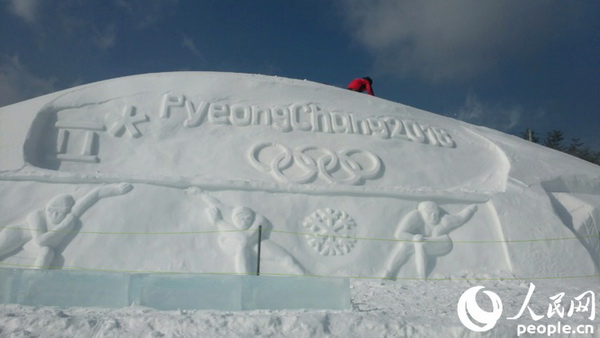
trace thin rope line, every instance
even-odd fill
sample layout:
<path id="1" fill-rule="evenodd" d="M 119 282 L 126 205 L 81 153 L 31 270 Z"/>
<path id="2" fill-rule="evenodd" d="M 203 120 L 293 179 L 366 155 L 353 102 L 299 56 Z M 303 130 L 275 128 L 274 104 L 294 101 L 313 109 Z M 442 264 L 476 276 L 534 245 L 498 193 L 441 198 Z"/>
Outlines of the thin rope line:
<path id="1" fill-rule="evenodd" d="M 51 230 L 53 229 L 44 230 L 28 228 L 19 227 L 3 226 L 5 227 L 0 226 L 0 228 L 12 230 L 18 230 L 40 232 L 72 233 L 83 234 L 90 234 L 113 235 L 176 235 L 199 234 L 222 233 L 244 232 L 248 232 L 256 230 L 255 228 L 234 230 L 218 230 L 196 231 L 167 232 L 119 232 L 97 231 L 87 231 L 65 230 Z"/>
<path id="2" fill-rule="evenodd" d="M 247 232 L 256 231 L 257 228 L 242 229 L 236 230 L 218 230 L 196 231 L 166 232 L 119 232 L 97 231 L 54 230 L 45 230 L 8 226 L 0 226 L 1 229 L 28 231 L 43 232 L 69 233 L 107 235 L 197 235 L 204 234 L 227 233 Z M 472 244 L 517 243 L 546 242 L 555 241 L 578 240 L 592 238 L 600 238 L 600 233 L 597 235 L 579 236 L 571 237 L 534 239 L 512 240 L 451 240 L 456 244 Z M 272 229 L 271 232 L 303 236 L 328 237 L 338 239 L 348 239 L 357 240 L 378 241 L 401 242 L 418 242 L 420 241 L 387 238 L 343 236 L 324 234 L 297 232 Z M 427 242 L 436 243 L 445 243 L 445 240 L 427 240 Z"/>
<path id="3" fill-rule="evenodd" d="M 570 240 L 590 238 L 600 238 L 600 233 L 597 235 L 556 238 L 535 239 L 515 240 L 451 240 L 455 243 L 461 243 L 482 244 L 491 243 L 536 242 L 556 241 L 565 240 Z M 402 242 L 421 242 L 414 240 L 393 239 L 387 238 L 363 237 L 338 236 L 325 234 L 306 233 L 278 230 L 273 229 L 272 232 L 292 234 L 306 236 L 329 237 L 333 238 L 346 239 L 381 241 Z M 440 243 L 445 243 L 445 240 L 427 240 L 427 242 Z"/>

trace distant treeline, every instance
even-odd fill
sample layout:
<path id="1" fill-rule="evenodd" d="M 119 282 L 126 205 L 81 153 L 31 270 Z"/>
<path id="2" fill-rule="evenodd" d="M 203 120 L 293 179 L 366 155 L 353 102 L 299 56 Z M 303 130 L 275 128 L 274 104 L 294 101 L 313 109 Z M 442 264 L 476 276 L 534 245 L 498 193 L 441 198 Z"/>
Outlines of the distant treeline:
<path id="1" fill-rule="evenodd" d="M 563 132 L 559 130 L 552 130 L 546 133 L 546 134 L 542 139 L 535 131 L 528 129 L 521 133 L 521 135 L 525 139 L 543 145 L 550 148 L 564 152 L 595 164 L 600 165 L 600 151 L 594 151 L 587 145 L 578 138 L 571 138 L 570 143 L 565 143 Z"/>

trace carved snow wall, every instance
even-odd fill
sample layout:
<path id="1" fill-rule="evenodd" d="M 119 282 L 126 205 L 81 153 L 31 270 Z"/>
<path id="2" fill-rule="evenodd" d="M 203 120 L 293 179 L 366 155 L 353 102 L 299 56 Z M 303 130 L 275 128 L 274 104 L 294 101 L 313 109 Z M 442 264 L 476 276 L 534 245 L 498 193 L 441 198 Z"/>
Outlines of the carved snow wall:
<path id="1" fill-rule="evenodd" d="M 11 267 L 66 268 L 131 271 L 253 274 L 259 265 L 262 273 L 387 278 L 426 278 L 480 274 L 538 277 L 594 274 L 598 268 L 591 256 L 598 250 L 593 237 L 596 219 L 579 216 L 566 196 L 548 193 L 538 185 L 517 184 L 509 177 L 514 169 L 511 159 L 496 143 L 468 125 L 384 100 L 368 101 L 353 93 L 290 80 L 274 84 L 272 78 L 236 75 L 185 73 L 141 76 L 107 81 L 66 91 L 38 104 L 25 131 L 14 143 L 21 146 L 22 166 L 11 156 L 10 169 L 0 169 L 0 264 Z M 595 197 L 588 204 L 591 216 L 598 206 Z M 592 228 L 591 241 L 578 240 Z M 11 113 L 27 105 L 11 107 Z M 538 264 L 546 258 L 552 265 Z"/>

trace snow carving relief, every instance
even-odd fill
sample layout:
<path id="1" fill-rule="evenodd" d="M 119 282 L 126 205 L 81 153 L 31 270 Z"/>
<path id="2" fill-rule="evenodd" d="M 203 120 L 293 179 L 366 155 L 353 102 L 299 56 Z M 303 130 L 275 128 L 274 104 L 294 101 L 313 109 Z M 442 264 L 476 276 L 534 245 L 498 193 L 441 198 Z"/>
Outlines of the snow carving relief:
<path id="1" fill-rule="evenodd" d="M 280 182 L 301 184 L 312 183 L 319 178 L 328 184 L 353 185 L 363 184 L 365 180 L 377 178 L 382 173 L 382 164 L 380 158 L 371 152 L 357 149 L 347 149 L 337 152 L 323 147 L 313 146 L 303 146 L 292 149 L 281 144 L 273 143 L 261 143 L 252 147 L 248 153 L 249 161 L 256 169 L 270 174 Z"/>
<path id="2" fill-rule="evenodd" d="M 347 213 L 329 208 L 320 209 L 305 218 L 302 225 L 313 233 L 305 236 L 307 243 L 321 255 L 326 256 L 344 255 L 350 252 L 356 243 L 355 234 L 356 222 Z"/>
<path id="3" fill-rule="evenodd" d="M 269 239 L 273 226 L 267 218 L 257 213 L 252 208 L 241 206 L 227 206 L 217 199 L 202 192 L 201 198 L 207 203 L 206 215 L 210 223 L 219 230 L 217 243 L 221 250 L 230 256 L 233 261 L 234 272 L 241 274 L 255 274 L 257 270 L 257 248 L 259 244 L 259 225 L 262 229 L 260 239 L 261 254 L 260 258 L 285 267 L 290 272 L 301 275 L 305 271 L 288 251 Z M 192 188 L 188 190 L 189 193 L 198 194 L 198 190 Z"/>
<path id="4" fill-rule="evenodd" d="M 454 215 L 450 215 L 438 206 L 436 202 L 426 201 L 418 204 L 417 208 L 411 211 L 400 220 L 395 233 L 395 238 L 400 240 L 399 244 L 394 248 L 390 256 L 383 277 L 388 278 L 396 278 L 401 267 L 413 256 L 418 278 L 427 278 L 429 265 L 436 257 L 448 254 L 453 249 L 453 243 L 449 233 L 468 222 L 477 210 L 477 205 L 471 205 Z"/>
<path id="5" fill-rule="evenodd" d="M 58 131 L 56 145 L 56 152 L 51 156 L 61 161 L 87 162 L 94 163 L 100 161 L 94 148 L 94 143 L 97 142 L 98 132 L 102 132 L 106 130 L 104 124 L 99 123 L 78 121 L 78 122 L 59 121 L 54 125 Z M 72 133 L 81 133 L 81 142 L 73 141 Z M 79 149 L 79 151 L 74 151 L 70 149 L 74 147 Z M 74 145 L 69 145 L 69 143 L 79 143 Z"/>
<path id="6" fill-rule="evenodd" d="M 140 132 L 135 125 L 139 123 L 147 121 L 148 117 L 144 114 L 145 115 L 140 115 L 136 114 L 136 108 L 133 106 L 127 105 L 121 114 L 114 113 L 110 113 L 106 115 L 105 120 L 109 127 L 108 131 L 112 136 L 117 137 L 122 136 L 126 130 L 130 137 L 136 138 L 141 136 Z"/>
<path id="7" fill-rule="evenodd" d="M 68 237 L 73 236 L 80 217 L 92 206 L 102 198 L 126 194 L 133 189 L 132 185 L 126 183 L 97 187 L 78 200 L 71 195 L 65 194 L 59 195 L 50 200 L 44 210 L 33 211 L 22 224 L 1 228 L 0 233 L 0 260 L 17 253 L 27 243 L 32 242 L 31 248 L 35 251 L 37 257 L 34 264 L 34 268 L 50 268 L 55 257 L 68 243 Z"/>
<path id="8" fill-rule="evenodd" d="M 107 132 L 113 137 L 120 137 L 127 134 L 130 138 L 137 138 L 143 135 L 135 125 L 148 121 L 148 115 L 136 113 L 136 107 L 131 105 L 126 105 L 120 113 L 114 112 L 109 112 L 102 118 L 94 118 L 93 113 L 86 119 L 82 119 L 84 115 L 77 118 L 70 117 L 61 117 L 54 125 L 56 132 L 56 150 L 48 149 L 47 159 L 52 160 L 75 162 L 97 163 L 101 161 L 98 155 L 100 144 L 100 135 Z"/>
<path id="9" fill-rule="evenodd" d="M 446 150 L 458 147 L 448 130 L 424 122 L 401 118 L 392 114 L 377 116 L 328 108 L 316 103 L 306 102 L 295 102 L 279 104 L 218 101 L 204 100 L 173 92 L 151 94 L 144 92 L 128 97 L 115 97 L 96 102 L 81 102 L 81 98 L 63 97 L 46 105 L 39 113 L 35 120 L 25 147 L 25 156 L 28 163 L 46 169 L 70 171 L 89 171 L 109 168 L 112 172 L 116 167 L 112 163 L 124 163 L 134 152 L 130 149 L 152 149 L 170 154 L 191 166 L 198 165 L 198 158 L 205 155 L 208 149 L 196 145 L 211 142 L 212 135 L 222 135 L 236 146 L 236 133 L 212 132 L 219 129 L 237 131 L 242 135 L 261 129 L 268 133 L 296 134 L 299 138 L 319 134 L 328 137 L 350 137 L 352 146 L 366 139 L 376 142 L 411 142 Z M 381 164 L 378 157 L 367 151 L 330 149 L 296 149 L 292 151 L 280 145 L 279 150 L 283 152 L 281 162 L 271 162 L 278 159 L 266 159 L 267 162 L 258 161 L 261 170 L 266 169 L 283 182 L 308 183 L 319 178 L 330 184 L 342 184 L 357 185 L 380 174 Z M 122 170 L 144 165 L 131 161 Z M 298 176 L 290 173 L 295 170 L 301 172 Z M 168 167 L 171 163 L 167 160 L 163 166 Z M 289 166 L 288 170 L 282 170 L 281 166 Z M 157 142 L 167 139 L 171 142 Z M 290 175 L 280 175 L 283 171 Z"/>
<path id="10" fill-rule="evenodd" d="M 449 132 L 442 128 L 408 120 L 403 120 L 393 116 L 385 116 L 361 118 L 358 114 L 336 110 L 328 111 L 314 103 L 296 103 L 268 107 L 255 105 L 231 104 L 225 102 L 193 101 L 181 94 L 171 92 L 163 94 L 159 111 L 159 118 L 170 118 L 175 111 L 184 111 L 188 117 L 183 123 L 183 127 L 192 128 L 200 126 L 205 120 L 214 125 L 227 125 L 238 127 L 258 126 L 267 127 L 285 133 L 294 131 L 305 132 L 339 134 L 348 134 L 368 136 L 383 140 L 399 140 L 431 145 L 446 148 L 455 148 L 456 144 Z"/>

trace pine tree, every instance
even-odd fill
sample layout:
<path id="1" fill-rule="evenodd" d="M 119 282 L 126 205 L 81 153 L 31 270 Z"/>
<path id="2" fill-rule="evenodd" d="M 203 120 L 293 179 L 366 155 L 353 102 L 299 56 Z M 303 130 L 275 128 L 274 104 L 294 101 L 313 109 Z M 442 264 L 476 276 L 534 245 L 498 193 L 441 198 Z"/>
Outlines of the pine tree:
<path id="1" fill-rule="evenodd" d="M 576 155 L 580 150 L 583 146 L 583 142 L 578 138 L 572 138 L 571 140 L 571 144 L 567 147 L 565 151 L 570 154 L 576 156 Z"/>
<path id="2" fill-rule="evenodd" d="M 562 131 L 558 130 L 553 130 L 549 132 L 548 132 L 544 140 L 544 141 L 543 145 L 550 148 L 561 151 L 562 151 L 566 150 L 562 143 L 564 139 L 564 137 Z"/>
<path id="3" fill-rule="evenodd" d="M 600 152 L 595 152 L 590 149 L 589 146 L 584 146 L 584 142 L 581 142 L 579 138 L 573 138 L 570 145 L 566 148 L 565 152 L 566 152 L 572 155 L 593 163 L 600 164 Z"/>
<path id="4" fill-rule="evenodd" d="M 600 151 L 594 151 L 578 138 L 572 138 L 570 143 L 567 147 L 563 144 L 564 136 L 561 130 L 552 130 L 547 133 L 542 144 L 547 147 L 564 152 L 592 163 L 600 165 Z M 539 143 L 539 138 L 533 130 L 527 129 L 519 135 L 524 139 L 529 140 L 535 143 Z"/>

